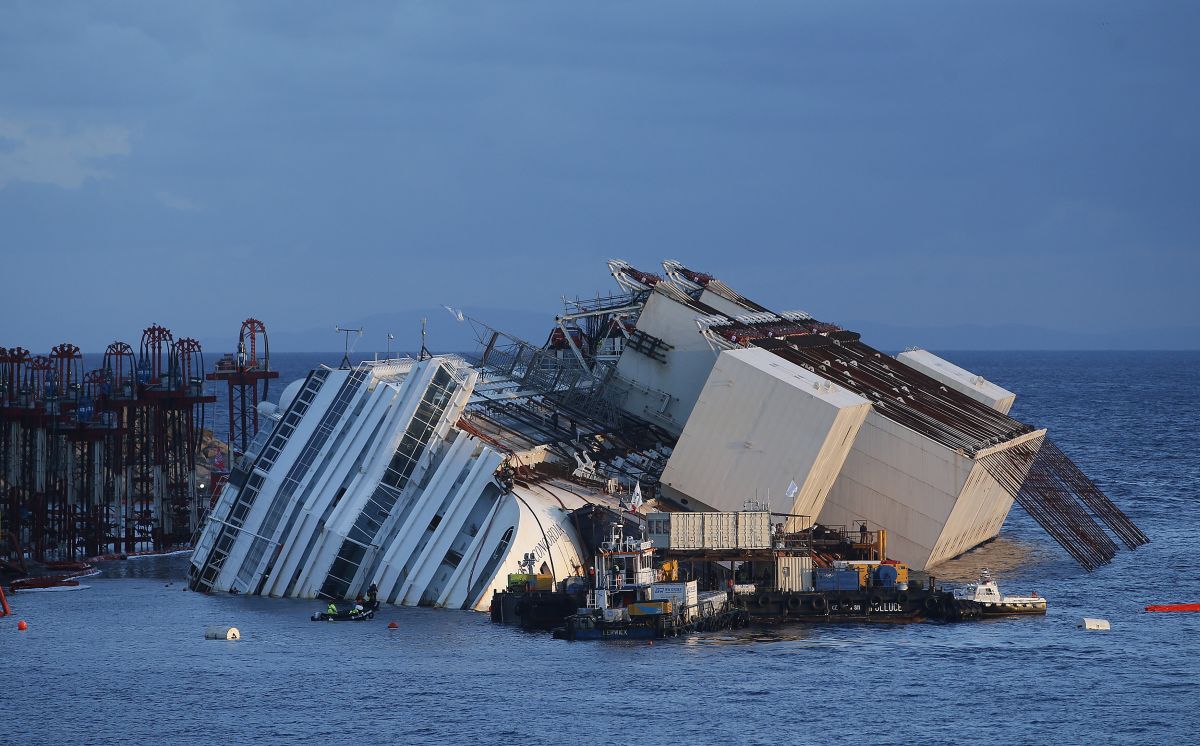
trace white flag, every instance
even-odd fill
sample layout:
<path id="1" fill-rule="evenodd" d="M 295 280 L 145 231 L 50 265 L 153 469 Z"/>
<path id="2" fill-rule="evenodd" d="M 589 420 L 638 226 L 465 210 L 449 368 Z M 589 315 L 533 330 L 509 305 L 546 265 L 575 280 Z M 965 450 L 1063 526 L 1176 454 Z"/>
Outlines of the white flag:
<path id="1" fill-rule="evenodd" d="M 636 513 L 643 503 L 643 500 L 640 487 L 640 481 L 635 484 L 635 488 L 632 494 L 631 499 L 632 511 Z"/>
<path id="2" fill-rule="evenodd" d="M 465 320 L 465 316 L 463 311 L 451 307 L 447 305 L 443 304 L 443 306 L 457 321 L 461 322 Z"/>
<path id="3" fill-rule="evenodd" d="M 794 498 L 798 492 L 798 485 L 792 479 L 789 484 L 785 492 L 785 496 L 790 499 Z"/>

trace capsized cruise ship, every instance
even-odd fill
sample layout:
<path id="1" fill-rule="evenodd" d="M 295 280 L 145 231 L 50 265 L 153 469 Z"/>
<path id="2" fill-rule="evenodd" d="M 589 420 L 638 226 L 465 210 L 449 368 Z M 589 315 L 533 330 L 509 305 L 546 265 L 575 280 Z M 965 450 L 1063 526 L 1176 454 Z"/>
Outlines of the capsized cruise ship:
<path id="1" fill-rule="evenodd" d="M 376 584 L 380 602 L 482 609 L 521 561 L 560 580 L 583 571 L 576 510 L 589 504 L 619 510 L 618 480 L 628 485 L 659 471 L 670 452 L 670 438 L 653 426 L 631 424 L 613 433 L 585 413 L 550 401 L 547 394 L 586 386 L 593 377 L 548 352 L 495 332 L 487 360 L 473 366 L 457 356 L 363 362 L 352 369 L 319 368 L 285 388 L 278 405 L 259 405 L 273 425 L 265 428 L 235 466 L 196 543 L 188 574 L 193 590 L 240 592 L 282 597 L 354 598 Z"/>
<path id="2" fill-rule="evenodd" d="M 368 362 L 339 369 L 322 366 L 286 388 L 278 405 L 259 406 L 271 422 L 236 463 L 195 544 L 189 574 L 191 588 L 286 597 L 355 598 L 375 584 L 381 602 L 481 610 L 512 572 L 531 568 L 560 580 L 583 573 L 589 547 L 582 507 L 622 514 L 642 496 L 668 511 L 738 511 L 751 502 L 767 506 L 781 523 L 850 527 L 863 523 L 888 530 L 890 555 L 916 569 L 927 569 L 996 537 L 1015 500 L 1076 560 L 1089 571 L 1111 560 L 1118 548 L 1101 523 L 1130 549 L 1149 540 L 1051 441 L 1045 431 L 1009 417 L 1014 394 L 922 349 L 891 356 L 868 346 L 856 334 L 797 310 L 775 312 L 744 297 L 717 279 L 669 260 L 658 275 L 615 260 L 608 265 L 618 291 L 591 300 L 568 302 L 545 344 L 536 346 L 469 318 L 480 346 L 472 356 L 441 355 Z"/>

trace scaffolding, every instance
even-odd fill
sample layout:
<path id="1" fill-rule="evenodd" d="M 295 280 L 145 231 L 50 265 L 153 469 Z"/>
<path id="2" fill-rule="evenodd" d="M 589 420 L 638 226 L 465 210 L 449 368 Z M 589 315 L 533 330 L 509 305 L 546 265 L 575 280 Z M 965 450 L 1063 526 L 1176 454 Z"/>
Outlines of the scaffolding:
<path id="1" fill-rule="evenodd" d="M 32 355 L 25 348 L 0 349 L 0 558 L 22 565 L 27 558 L 37 561 L 72 560 L 104 554 L 160 550 L 185 543 L 203 516 L 196 481 L 196 456 L 204 426 L 205 405 L 216 400 L 203 392 L 201 344 L 190 338 L 175 340 L 168 329 L 154 324 L 143 331 L 138 355 L 127 342 L 115 342 L 106 348 L 100 367 L 85 373 L 82 352 L 70 342 L 55 346 L 48 355 Z"/>
<path id="2" fill-rule="evenodd" d="M 225 445 L 226 452 L 213 464 L 207 491 L 207 508 L 215 504 L 237 458 L 245 454 L 259 431 L 260 419 L 258 408 L 260 402 L 267 401 L 270 381 L 279 378 L 279 373 L 270 368 L 269 345 L 265 324 L 256 318 L 248 318 L 242 323 L 239 334 L 236 354 L 227 354 L 218 360 L 213 371 L 205 375 L 206 380 L 224 384 L 228 426 Z"/>

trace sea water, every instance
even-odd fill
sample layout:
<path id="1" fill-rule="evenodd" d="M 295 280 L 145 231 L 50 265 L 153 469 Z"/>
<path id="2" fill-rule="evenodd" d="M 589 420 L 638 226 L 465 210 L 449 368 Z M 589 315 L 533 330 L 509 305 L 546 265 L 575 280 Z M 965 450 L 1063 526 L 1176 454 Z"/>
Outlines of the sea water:
<path id="1" fill-rule="evenodd" d="M 935 569 L 940 581 L 968 582 L 981 566 L 993 568 L 1005 593 L 1039 592 L 1051 600 L 1047 616 L 977 622 L 758 628 L 654 643 L 570 643 L 491 624 L 483 613 L 385 607 L 372 623 L 313 623 L 317 602 L 189 593 L 184 587 L 185 556 L 106 563 L 82 592 L 12 594 L 13 617 L 0 620 L 0 744 L 365 743 L 635 744 L 946 743 L 1158 744 L 1195 742 L 1200 736 L 1200 676 L 1196 656 L 1200 614 L 1147 614 L 1145 604 L 1199 600 L 1200 353 L 951 353 L 946 357 L 1018 393 L 1015 417 L 1050 429 L 1051 435 L 1151 537 L 1152 543 L 1087 574 L 1015 505 L 999 540 Z M 276 356 L 286 381 L 327 356 Z M 237 625 L 244 639 L 234 642 L 204 640 L 206 626 Z M 1110 632 L 1085 632 L 1077 627 L 1084 615 L 1110 619 Z"/>

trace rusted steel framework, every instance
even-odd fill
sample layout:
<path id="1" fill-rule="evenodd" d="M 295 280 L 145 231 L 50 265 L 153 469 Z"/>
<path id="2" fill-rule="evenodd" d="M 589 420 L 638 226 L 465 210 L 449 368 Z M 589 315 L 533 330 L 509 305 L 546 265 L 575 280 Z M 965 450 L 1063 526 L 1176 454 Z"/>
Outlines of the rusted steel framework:
<path id="1" fill-rule="evenodd" d="M 961 449 L 969 455 L 1033 431 L 1030 427 L 961 393 L 858 341 L 836 342 L 825 336 L 823 345 L 804 344 L 789 336 L 782 339 L 769 338 L 754 340 L 753 344 L 768 350 L 870 400 L 879 414 L 950 448 Z"/>
<path id="2" fill-rule="evenodd" d="M 203 425 L 204 404 L 215 399 L 203 395 L 201 374 L 203 363 L 200 347 L 193 339 L 174 342 L 168 329 L 155 325 L 144 331 L 140 356 L 125 342 L 109 345 L 100 368 L 85 372 L 80 348 L 68 343 L 55 346 L 48 356 L 34 356 L 22 348 L 0 349 L 0 559 L 17 561 L 79 558 L 103 553 L 160 549 L 187 539 L 199 519 L 195 483 L 196 452 Z"/>
<path id="3" fill-rule="evenodd" d="M 1066 458 L 1057 448 L 1040 438 L 982 456 L 980 462 L 1005 490 L 1009 492 L 1028 514 L 1062 546 L 1077 562 L 1090 571 L 1111 561 L 1119 549 L 1090 515 L 1071 485 L 1062 475 L 1062 460 Z M 1105 496 L 1102 501 L 1111 503 Z"/>
<path id="4" fill-rule="evenodd" d="M 236 355 L 228 354 L 218 360 L 214 370 L 205 376 L 207 380 L 225 382 L 228 413 L 228 446 L 237 454 L 245 453 L 259 428 L 258 404 L 267 399 L 270 381 L 279 377 L 279 373 L 270 369 L 268 336 L 264 323 L 254 318 L 248 318 L 241 324 Z"/>
<path id="5" fill-rule="evenodd" d="M 1130 550 L 1150 542 L 1149 537 L 1137 527 L 1127 515 L 1116 506 L 1082 470 L 1051 441 L 1047 440 L 1039 454 L 1039 461 L 1044 461 L 1050 471 L 1084 503 L 1096 518 L 1105 523 Z"/>

